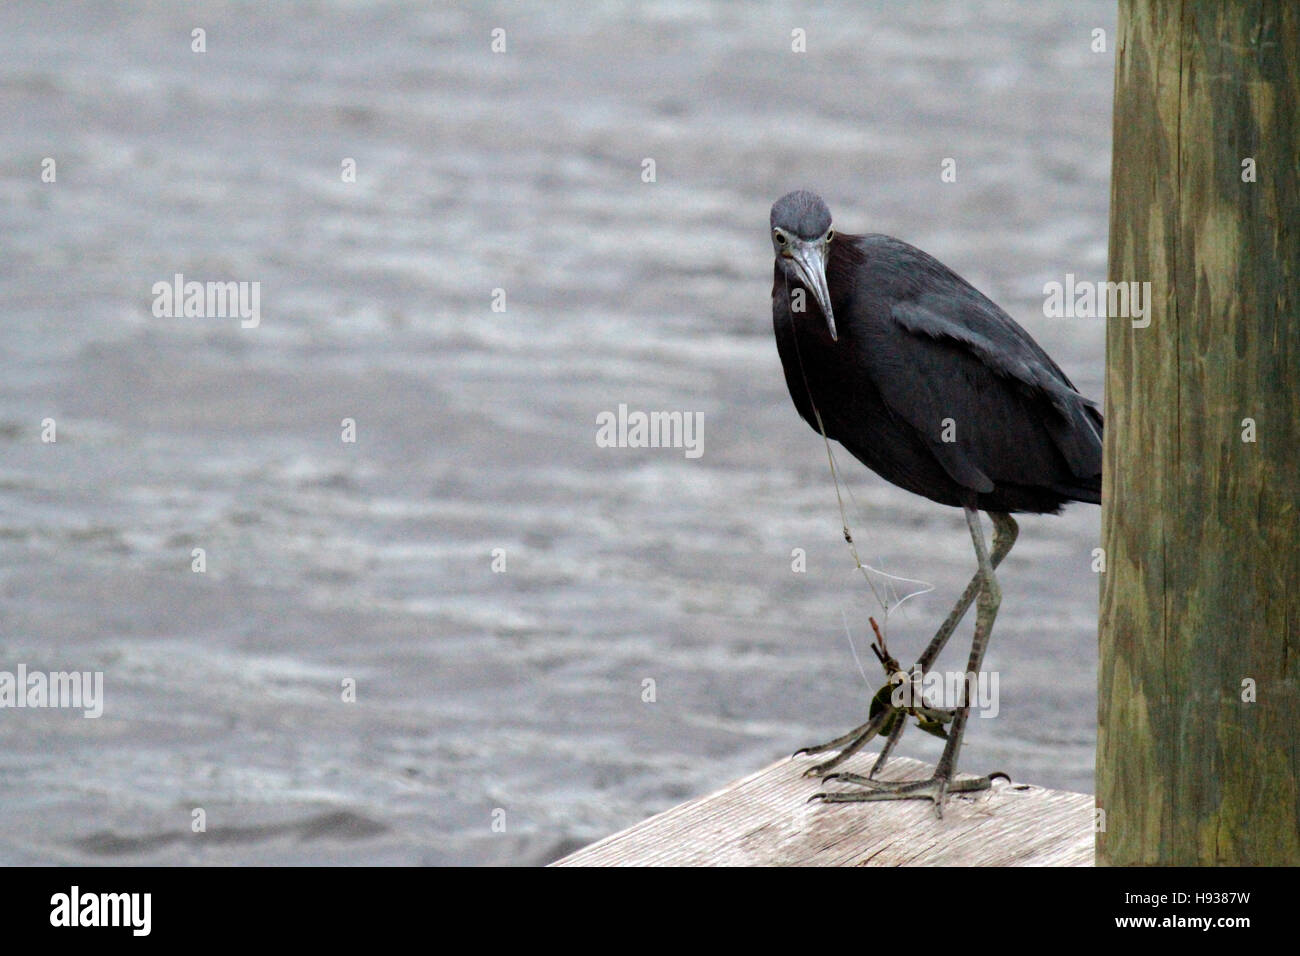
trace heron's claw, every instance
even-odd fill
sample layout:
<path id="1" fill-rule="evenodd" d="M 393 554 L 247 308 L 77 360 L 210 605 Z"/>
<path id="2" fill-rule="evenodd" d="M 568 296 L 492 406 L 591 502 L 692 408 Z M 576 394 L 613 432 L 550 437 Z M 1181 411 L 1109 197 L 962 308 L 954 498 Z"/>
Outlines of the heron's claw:
<path id="1" fill-rule="evenodd" d="M 828 743 L 827 744 L 811 745 L 800 748 L 793 753 L 791 759 L 812 755 L 824 752 L 832 748 L 832 744 Z"/>
<path id="2" fill-rule="evenodd" d="M 834 767 L 839 765 L 841 761 L 838 756 L 832 760 L 817 764 L 804 771 L 803 776 L 809 778 L 817 777 L 825 778 Z"/>

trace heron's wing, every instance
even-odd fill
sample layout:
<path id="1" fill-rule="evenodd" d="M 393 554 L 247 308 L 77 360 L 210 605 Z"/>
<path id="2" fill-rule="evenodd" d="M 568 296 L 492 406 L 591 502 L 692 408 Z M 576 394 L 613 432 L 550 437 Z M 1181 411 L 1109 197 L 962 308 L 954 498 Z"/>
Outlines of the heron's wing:
<path id="1" fill-rule="evenodd" d="M 961 285 L 950 291 L 922 293 L 914 298 L 895 302 L 891 309 L 892 319 L 909 332 L 934 339 L 945 339 L 961 346 L 975 355 L 993 372 L 1039 391 L 1055 404 L 1073 398 L 1082 398 L 1064 373 L 1038 344 L 1004 311 L 958 277 L 949 273 Z"/>
<path id="2" fill-rule="evenodd" d="M 995 481 L 1015 475 L 1017 481 L 1065 488 L 1073 483 L 1050 448 L 1055 445 L 1073 477 L 1085 482 L 1100 473 L 1101 416 L 1095 405 L 1080 395 L 1053 361 L 1008 315 L 954 274 L 935 262 L 954 281 L 904 298 L 890 297 L 887 322 L 873 330 L 882 341 L 864 344 L 863 360 L 870 365 L 890 411 L 913 427 L 951 477 L 965 487 L 984 494 L 993 490 Z"/>

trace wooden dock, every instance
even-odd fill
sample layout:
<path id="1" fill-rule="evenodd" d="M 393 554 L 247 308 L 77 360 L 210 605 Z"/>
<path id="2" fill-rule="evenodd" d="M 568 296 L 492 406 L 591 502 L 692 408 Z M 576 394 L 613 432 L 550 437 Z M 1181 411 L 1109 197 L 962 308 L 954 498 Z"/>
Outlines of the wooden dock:
<path id="1" fill-rule="evenodd" d="M 937 818 L 929 801 L 895 801 L 835 805 L 806 802 L 821 789 L 819 781 L 801 775 L 815 760 L 785 758 L 712 794 L 689 801 L 599 841 L 556 862 L 555 866 L 673 866 L 706 865 L 741 866 L 1089 866 L 1094 864 L 1094 797 L 998 780 L 991 791 L 949 796 L 942 819 Z M 915 760 L 895 757 L 881 775 L 881 779 L 924 779 L 933 769 Z M 840 769 L 866 774 L 876 755 L 860 754 Z M 845 784 L 830 789 L 852 789 Z"/>

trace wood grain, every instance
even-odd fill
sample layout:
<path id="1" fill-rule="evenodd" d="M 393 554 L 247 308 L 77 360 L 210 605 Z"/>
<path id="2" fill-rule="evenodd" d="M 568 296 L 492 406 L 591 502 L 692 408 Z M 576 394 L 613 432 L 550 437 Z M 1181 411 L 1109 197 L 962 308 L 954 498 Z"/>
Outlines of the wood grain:
<path id="1" fill-rule="evenodd" d="M 927 800 L 833 805 L 807 803 L 820 788 L 819 781 L 802 776 L 812 758 L 786 758 L 711 794 L 685 803 L 558 860 L 556 866 L 688 866 L 1009 866 L 1014 865 L 1089 866 L 1094 858 L 1093 797 L 996 780 L 992 791 L 950 797 L 940 821 Z M 881 775 L 883 779 L 925 778 L 934 768 L 906 758 L 895 758 Z M 866 774 L 875 756 L 867 753 L 847 762 L 845 769 Z"/>

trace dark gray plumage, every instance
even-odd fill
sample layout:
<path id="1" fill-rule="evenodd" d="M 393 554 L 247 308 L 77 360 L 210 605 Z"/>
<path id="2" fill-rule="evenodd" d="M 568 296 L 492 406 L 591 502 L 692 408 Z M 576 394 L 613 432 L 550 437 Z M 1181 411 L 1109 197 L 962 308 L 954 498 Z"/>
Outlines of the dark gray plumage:
<path id="1" fill-rule="evenodd" d="M 825 274 L 839 340 L 832 340 L 814 292 L 798 275 L 791 279 L 778 256 L 773 293 L 773 324 L 788 387 L 799 413 L 817 430 L 813 404 L 820 412 L 828 434 L 867 466 L 892 483 L 943 504 L 1006 512 L 1056 512 L 1068 500 L 1100 502 L 1102 416 L 1095 404 L 1080 395 L 1059 367 L 1009 315 L 941 262 L 909 244 L 884 235 L 837 235 L 830 241 Z M 772 207 L 772 228 L 786 226 L 803 240 L 819 238 L 830 226 L 830 213 L 816 195 L 798 191 Z M 790 292 L 796 286 L 807 290 L 805 311 L 797 316 L 791 309 Z M 951 442 L 945 441 L 945 420 L 951 420 Z"/>
<path id="2" fill-rule="evenodd" d="M 1010 549 L 1018 530 L 1011 512 L 1055 513 L 1068 501 L 1100 503 L 1103 419 L 1097 405 L 1081 395 L 1044 350 L 1004 311 L 931 255 L 890 236 L 835 234 L 826 204 L 811 191 L 788 193 L 772 207 L 770 226 L 774 251 L 773 324 L 787 385 L 800 416 L 886 480 L 941 504 L 964 508 L 980 569 L 916 666 L 927 671 L 976 597 L 980 604 L 968 673 L 978 673 L 1001 598 L 993 570 Z M 963 704 L 946 711 L 953 724 L 935 779 L 891 788 L 873 779 L 903 730 L 905 720 L 892 720 L 889 741 L 870 778 L 841 774 L 829 776 L 868 786 L 871 790 L 820 795 L 833 802 L 927 796 L 941 809 L 945 792 L 981 786 L 950 784 L 968 711 Z M 860 748 L 887 721 L 885 711 L 847 736 L 804 752 L 845 747 L 839 756 L 809 771 L 824 774 Z M 991 555 L 987 549 L 977 511 L 989 511 L 996 529 Z"/>

